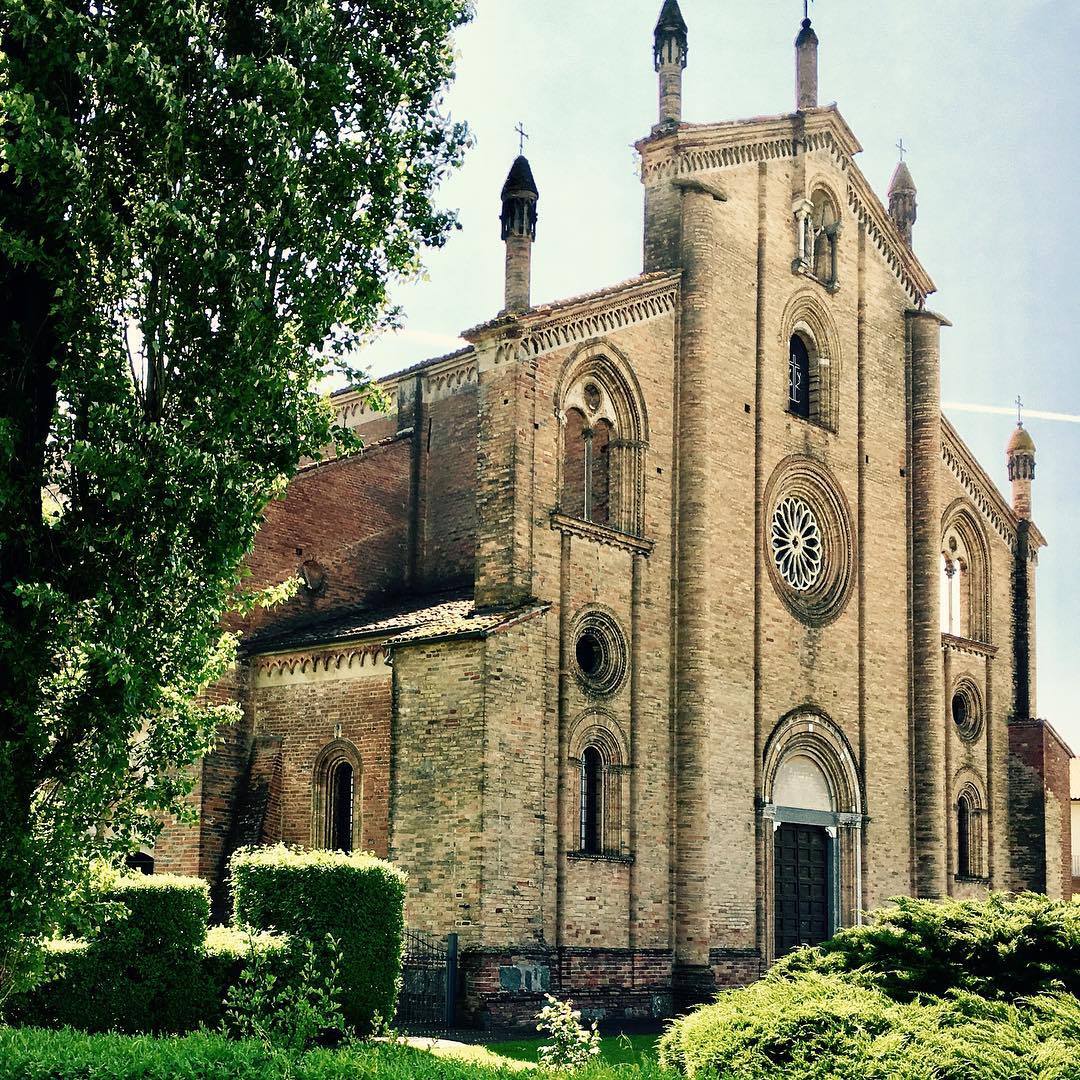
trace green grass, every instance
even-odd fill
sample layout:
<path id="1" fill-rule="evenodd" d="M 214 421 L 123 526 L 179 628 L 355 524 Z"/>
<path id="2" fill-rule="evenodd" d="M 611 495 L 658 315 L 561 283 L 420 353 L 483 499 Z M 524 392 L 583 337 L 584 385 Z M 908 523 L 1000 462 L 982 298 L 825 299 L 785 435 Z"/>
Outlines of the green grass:
<path id="1" fill-rule="evenodd" d="M 608 1037 L 601 1040 L 600 1061 L 608 1065 L 654 1063 L 657 1059 L 657 1035 L 644 1035 L 639 1034 Z M 537 1063 L 539 1048 L 547 1040 L 536 1038 L 490 1043 L 486 1044 L 488 1050 L 503 1057 Z"/>
<path id="2" fill-rule="evenodd" d="M 91 1035 L 74 1031 L 0 1027 L 0 1080 L 516 1080 L 561 1076 L 485 1048 L 449 1046 L 450 1054 L 431 1053 L 422 1048 L 387 1044 L 368 1044 L 338 1051 L 314 1051 L 303 1056 L 269 1052 L 258 1041 L 231 1041 L 213 1033 L 199 1033 L 179 1038 L 159 1038 L 151 1036 Z M 652 1055 L 655 1039 L 651 1037 L 635 1037 L 628 1046 L 617 1039 L 604 1040 L 608 1061 L 596 1063 L 578 1075 L 581 1080 L 669 1080 L 672 1074 L 662 1072 L 653 1059 L 634 1059 L 642 1054 Z M 535 1057 L 540 1039 L 507 1044 Z"/>

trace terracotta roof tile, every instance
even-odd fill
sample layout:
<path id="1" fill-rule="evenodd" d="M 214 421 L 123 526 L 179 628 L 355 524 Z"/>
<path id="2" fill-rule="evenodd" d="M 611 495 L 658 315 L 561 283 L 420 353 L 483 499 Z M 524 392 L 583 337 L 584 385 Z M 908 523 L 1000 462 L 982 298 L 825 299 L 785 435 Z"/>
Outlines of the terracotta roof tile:
<path id="1" fill-rule="evenodd" d="M 477 609 L 470 593 L 460 593 L 419 598 L 397 605 L 373 609 L 355 609 L 287 629 L 253 634 L 243 645 L 243 653 L 253 655 L 289 651 L 294 649 L 360 639 L 379 638 L 389 645 L 457 637 L 485 637 L 502 627 L 546 610 L 550 604 L 533 602 L 515 607 Z"/>

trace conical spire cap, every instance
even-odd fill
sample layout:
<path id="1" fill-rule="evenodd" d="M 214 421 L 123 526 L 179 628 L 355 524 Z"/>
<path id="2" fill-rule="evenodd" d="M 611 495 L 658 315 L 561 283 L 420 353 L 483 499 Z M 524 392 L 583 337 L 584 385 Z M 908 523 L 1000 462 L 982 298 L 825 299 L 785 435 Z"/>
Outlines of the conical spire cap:
<path id="1" fill-rule="evenodd" d="M 677 0 L 665 0 L 654 33 L 654 61 L 657 71 L 664 60 L 680 62 L 685 68 L 688 54 L 688 27 L 683 17 Z"/>
<path id="2" fill-rule="evenodd" d="M 912 176 L 906 163 L 902 159 L 897 165 L 889 185 L 888 194 L 891 198 L 895 194 L 915 194 L 917 190 Z"/>
<path id="3" fill-rule="evenodd" d="M 538 192 L 529 162 L 524 155 L 519 155 L 513 163 L 502 189 L 501 196 L 502 200 L 528 195 L 538 198 Z"/>
<path id="4" fill-rule="evenodd" d="M 654 33 L 658 35 L 667 32 L 677 33 L 685 36 L 689 30 L 683 17 L 677 0 L 665 0 Z"/>
<path id="5" fill-rule="evenodd" d="M 798 48 L 808 44 L 818 44 L 819 40 L 816 33 L 813 29 L 809 18 L 805 18 L 802 22 L 800 32 L 797 37 L 795 43 L 796 47 Z"/>

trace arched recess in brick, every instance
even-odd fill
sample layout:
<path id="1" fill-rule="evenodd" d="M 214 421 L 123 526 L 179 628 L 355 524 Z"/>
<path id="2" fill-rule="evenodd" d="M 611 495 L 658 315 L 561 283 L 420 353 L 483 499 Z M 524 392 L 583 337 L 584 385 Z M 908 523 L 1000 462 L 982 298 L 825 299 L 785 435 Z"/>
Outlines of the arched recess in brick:
<path id="1" fill-rule="evenodd" d="M 973 507 L 963 498 L 955 500 L 947 509 L 942 517 L 942 627 L 944 632 L 988 644 L 991 640 L 990 548 L 986 534 Z"/>
<path id="2" fill-rule="evenodd" d="M 363 774 L 361 757 L 355 745 L 348 740 L 338 738 L 325 745 L 316 758 L 312 772 L 312 802 L 311 847 L 351 851 L 359 848 L 362 835 L 363 797 Z"/>
<path id="3" fill-rule="evenodd" d="M 797 944 L 814 944 L 856 919 L 861 906 L 861 849 L 864 818 L 862 784 L 854 753 L 843 731 L 821 710 L 803 707 L 792 711 L 781 719 L 767 741 L 763 756 L 760 800 L 763 831 L 765 939 L 768 958 L 772 960 Z M 810 927 L 812 937 L 800 938 L 801 925 L 797 913 L 800 908 L 819 912 L 818 923 Z M 800 857 L 810 861 L 799 866 Z"/>
<path id="4" fill-rule="evenodd" d="M 627 817 L 628 797 L 629 745 L 622 727 L 609 710 L 592 709 L 578 717 L 571 729 L 568 747 L 568 758 L 572 775 L 577 776 L 575 813 L 568 819 L 576 824 L 575 832 L 567 839 L 568 848 L 583 854 L 624 856 L 629 854 L 629 831 Z"/>
<path id="5" fill-rule="evenodd" d="M 988 834 L 986 826 L 987 814 L 987 801 L 985 791 L 985 783 L 979 772 L 966 765 L 955 776 L 953 784 L 955 795 L 953 802 L 952 827 L 954 831 L 953 853 L 954 871 L 958 878 L 984 878 L 986 874 Z"/>
<path id="6" fill-rule="evenodd" d="M 555 414 L 559 421 L 557 504 L 559 512 L 636 536 L 643 534 L 644 519 L 643 510 L 645 459 L 648 447 L 648 423 L 644 398 L 629 359 L 609 342 L 602 340 L 585 343 L 573 351 L 561 370 L 554 394 Z"/>
<path id="7" fill-rule="evenodd" d="M 785 408 L 791 413 L 836 433 L 839 429 L 842 360 L 839 335 L 828 308 L 814 291 L 804 288 L 793 296 L 786 306 L 781 321 L 780 345 L 788 376 L 782 381 L 787 390 Z M 808 383 L 805 407 L 792 399 L 792 385 L 793 357 L 797 357 L 800 367 L 805 367 Z M 794 342 L 804 347 L 807 355 L 804 361 Z"/>

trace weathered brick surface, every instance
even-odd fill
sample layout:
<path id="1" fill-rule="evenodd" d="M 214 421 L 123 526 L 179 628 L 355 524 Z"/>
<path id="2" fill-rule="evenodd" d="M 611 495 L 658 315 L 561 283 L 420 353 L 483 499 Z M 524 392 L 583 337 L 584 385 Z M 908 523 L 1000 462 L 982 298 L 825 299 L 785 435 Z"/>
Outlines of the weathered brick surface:
<path id="1" fill-rule="evenodd" d="M 1071 752 L 1051 726 L 1043 720 L 1014 720 L 1009 724 L 1009 774 L 1011 790 L 1010 823 L 1012 834 L 1012 888 L 1042 891 L 1055 898 L 1066 898 L 1072 896 L 1071 817 L 1069 779 Z"/>
<path id="2" fill-rule="evenodd" d="M 832 108 L 738 125 L 666 127 L 641 144 L 645 198 L 645 275 L 598 294 L 496 320 L 466 332 L 471 347 L 388 380 L 390 414 L 370 414 L 349 394 L 338 399 L 343 418 L 373 445 L 363 458 L 310 468 L 271 510 L 251 563 L 259 582 L 292 572 L 309 554 L 327 569 L 327 589 L 270 616 L 282 625 L 403 591 L 419 595 L 462 584 L 502 622 L 391 641 L 342 642 L 252 659 L 235 747 L 204 767 L 196 798 L 210 809 L 201 848 L 177 847 L 177 864 L 211 867 L 223 844 L 212 825 L 229 805 L 229 756 L 273 737 L 281 771 L 262 824 L 264 837 L 311 843 L 316 756 L 335 738 L 355 745 L 363 771 L 363 845 L 388 854 L 409 873 L 408 923 L 421 931 L 460 935 L 465 1016 L 488 1026 L 529 1020 L 546 989 L 572 996 L 589 1015 L 656 1015 L 759 976 L 775 958 L 773 829 L 786 808 L 770 801 L 778 766 L 797 753 L 819 754 L 829 790 L 829 821 L 837 836 L 833 918 L 844 925 L 896 894 L 978 896 L 995 887 L 1067 888 L 1067 752 L 1034 714 L 1033 612 L 1038 531 L 1019 520 L 939 412 L 939 319 L 924 308 L 931 284 L 854 166 L 847 130 Z M 769 516 L 781 482 L 798 465 L 830 495 L 838 521 L 823 521 L 828 566 L 850 566 L 828 617 L 798 616 L 800 601 L 773 582 Z M 982 622 L 942 636 L 939 574 L 946 531 L 963 520 Z M 840 211 L 835 281 L 819 281 L 801 267 L 796 212 L 822 190 Z M 606 772 L 601 855 L 580 852 L 582 751 L 602 745 Z M 614 628 L 617 675 L 598 690 L 574 659 L 578 627 L 588 617 Z M 565 443 L 582 435 L 581 415 L 609 448 L 610 487 L 591 476 L 600 520 L 584 521 L 584 457 Z M 810 420 L 788 411 L 789 341 L 794 333 L 815 338 Z M 965 789 L 978 793 L 977 872 L 959 877 L 957 800 Z M 958 680 L 977 689 L 982 723 L 964 738 L 949 711 Z M 251 784 L 267 771 L 259 756 L 248 759 Z"/>

